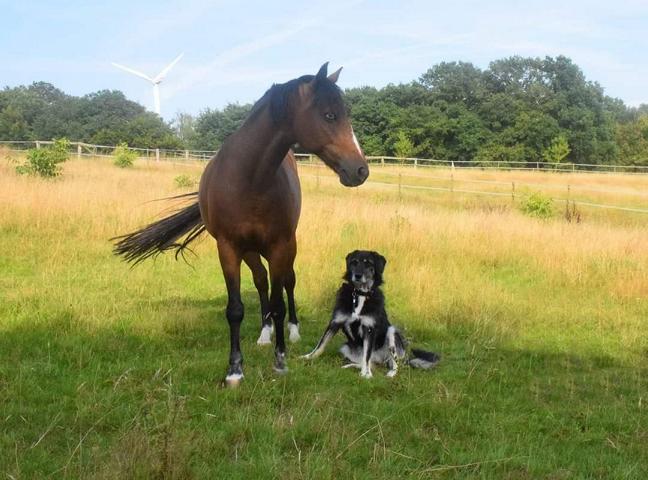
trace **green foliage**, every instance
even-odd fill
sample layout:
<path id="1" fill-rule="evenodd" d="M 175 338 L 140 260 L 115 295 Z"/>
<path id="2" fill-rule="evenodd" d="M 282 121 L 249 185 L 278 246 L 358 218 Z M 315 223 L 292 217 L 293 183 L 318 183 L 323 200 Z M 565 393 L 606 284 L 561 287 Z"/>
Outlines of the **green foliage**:
<path id="1" fill-rule="evenodd" d="M 644 114 L 635 120 L 626 123 L 618 124 L 616 132 L 616 141 L 619 146 L 619 156 L 620 163 L 627 165 L 639 165 L 648 166 L 648 114 Z"/>
<path id="2" fill-rule="evenodd" d="M 251 104 L 242 105 L 236 104 L 229 104 L 222 110 L 214 109 L 216 110 L 207 109 L 201 113 L 195 122 L 195 134 L 192 141 L 191 148 L 202 150 L 216 150 L 228 136 L 240 127 L 252 108 Z"/>
<path id="3" fill-rule="evenodd" d="M 177 176 L 174 179 L 174 183 L 176 187 L 181 188 L 188 188 L 194 186 L 197 182 L 189 176 L 190 175 L 182 174 Z"/>
<path id="4" fill-rule="evenodd" d="M 571 150 L 568 143 L 567 138 L 563 135 L 554 138 L 549 146 L 542 153 L 544 161 L 550 163 L 561 163 L 569 154 Z"/>
<path id="5" fill-rule="evenodd" d="M 397 134 L 397 139 L 394 145 L 394 152 L 396 157 L 403 158 L 409 158 L 413 157 L 415 153 L 415 149 L 414 145 L 408 136 L 407 133 L 400 129 Z"/>
<path id="6" fill-rule="evenodd" d="M 25 164 L 16 167 L 16 171 L 21 174 L 26 174 L 37 175 L 46 178 L 52 178 L 60 175 L 61 170 L 59 164 L 68 160 L 70 143 L 68 139 L 62 138 L 60 139 L 55 139 L 53 144 L 38 148 L 30 149 L 27 154 L 27 160 Z"/>
<path id="7" fill-rule="evenodd" d="M 134 163 L 138 156 L 136 152 L 130 149 L 129 148 L 127 143 L 123 142 L 118 145 L 113 152 L 113 156 L 115 157 L 114 164 L 119 167 L 124 168 L 132 167 Z"/>
<path id="8" fill-rule="evenodd" d="M 116 145 L 124 141 L 133 147 L 152 148 L 182 148 L 182 142 L 173 131 L 158 115 L 146 111 L 144 107 L 127 99 L 122 92 L 105 90 L 79 97 L 67 95 L 47 82 L 38 82 L 28 86 L 22 86 L 0 90 L 0 140 L 38 140 L 64 137 L 79 141 L 109 145 Z"/>
<path id="9" fill-rule="evenodd" d="M 522 207 L 522 212 L 530 216 L 542 219 L 547 219 L 553 216 L 553 203 L 552 199 L 540 193 L 536 192 L 529 196 L 523 204 Z"/>

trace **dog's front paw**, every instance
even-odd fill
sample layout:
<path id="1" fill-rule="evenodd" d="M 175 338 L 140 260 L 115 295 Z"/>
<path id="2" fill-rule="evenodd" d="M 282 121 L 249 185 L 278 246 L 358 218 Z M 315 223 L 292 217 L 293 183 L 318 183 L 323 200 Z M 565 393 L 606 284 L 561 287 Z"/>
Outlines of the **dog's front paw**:
<path id="1" fill-rule="evenodd" d="M 366 369 L 368 370 L 362 370 L 360 374 L 360 376 L 367 379 L 372 378 L 373 375 L 372 374 L 371 370 L 370 370 Z"/>
<path id="2" fill-rule="evenodd" d="M 397 370 L 389 370 L 386 374 L 386 376 L 392 378 L 396 376 L 397 372 Z"/>

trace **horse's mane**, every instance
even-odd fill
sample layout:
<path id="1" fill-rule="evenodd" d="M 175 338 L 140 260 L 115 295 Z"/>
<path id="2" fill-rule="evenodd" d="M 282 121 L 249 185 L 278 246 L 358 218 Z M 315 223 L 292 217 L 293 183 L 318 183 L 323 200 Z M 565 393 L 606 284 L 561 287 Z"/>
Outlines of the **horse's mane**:
<path id="1" fill-rule="evenodd" d="M 264 106 L 269 105 L 271 117 L 274 123 L 278 124 L 287 120 L 291 114 L 291 109 L 290 102 L 292 94 L 298 89 L 301 84 L 310 82 L 316 77 L 313 75 L 305 75 L 282 84 L 273 84 L 257 102 L 253 106 L 248 119 L 252 119 L 262 110 Z M 317 103 L 326 101 L 330 102 L 341 101 L 341 90 L 336 84 L 327 79 L 317 81 L 315 92 L 315 102 Z"/>

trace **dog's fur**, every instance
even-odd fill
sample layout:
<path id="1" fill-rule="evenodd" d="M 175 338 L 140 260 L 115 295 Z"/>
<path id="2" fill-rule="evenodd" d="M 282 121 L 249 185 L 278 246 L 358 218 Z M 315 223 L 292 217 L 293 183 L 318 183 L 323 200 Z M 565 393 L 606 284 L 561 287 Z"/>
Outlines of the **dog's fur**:
<path id="1" fill-rule="evenodd" d="M 338 291 L 332 319 L 314 350 L 302 358 L 309 359 L 316 358 L 323 352 L 326 345 L 341 328 L 348 340 L 339 350 L 349 362 L 342 368 L 353 367 L 359 368 L 362 377 L 368 378 L 372 377 L 371 364 L 386 364 L 389 368 L 387 375 L 391 377 L 395 376 L 398 370 L 398 362 L 406 357 L 406 343 L 401 333 L 389 322 L 385 307 L 384 295 L 380 289 L 386 259 L 377 252 L 355 250 L 346 256 L 346 270 L 343 283 Z M 407 363 L 416 368 L 432 368 L 439 360 L 439 356 L 434 353 L 414 349 Z"/>

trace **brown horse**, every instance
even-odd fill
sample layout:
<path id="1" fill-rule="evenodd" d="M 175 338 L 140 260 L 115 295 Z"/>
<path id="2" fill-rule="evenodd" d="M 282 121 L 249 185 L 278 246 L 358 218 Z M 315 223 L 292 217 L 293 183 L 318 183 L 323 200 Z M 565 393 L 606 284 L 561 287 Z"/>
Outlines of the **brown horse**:
<path id="1" fill-rule="evenodd" d="M 304 149 L 317 155 L 338 174 L 341 184 L 351 187 L 361 185 L 369 175 L 368 166 L 348 119 L 341 92 L 336 83 L 341 69 L 327 77 L 327 63 L 314 76 L 306 75 L 283 84 L 273 85 L 255 105 L 243 125 L 226 140 L 219 151 L 209 162 L 202 176 L 198 193 L 198 201 L 172 215 L 135 232 L 118 238 L 114 252 L 136 263 L 169 249 L 176 249 L 176 256 L 182 253 L 189 243 L 206 230 L 216 239 L 219 257 L 228 292 L 226 315 L 230 328 L 230 356 L 226 382 L 230 385 L 237 385 L 243 377 L 243 359 L 240 349 L 240 326 L 245 313 L 240 294 L 240 266 L 243 260 L 250 268 L 261 300 L 262 328 L 258 343 L 269 343 L 273 319 L 276 338 L 275 371 L 287 372 L 283 323 L 286 311 L 282 291 L 287 291 L 291 340 L 299 338 L 294 302 L 295 273 L 293 267 L 296 251 L 296 230 L 300 214 L 301 194 L 296 162 L 290 147 L 297 143 Z M 270 272 L 270 298 L 266 270 L 261 261 L 261 255 L 267 260 Z"/>

